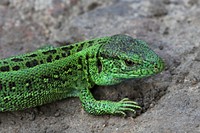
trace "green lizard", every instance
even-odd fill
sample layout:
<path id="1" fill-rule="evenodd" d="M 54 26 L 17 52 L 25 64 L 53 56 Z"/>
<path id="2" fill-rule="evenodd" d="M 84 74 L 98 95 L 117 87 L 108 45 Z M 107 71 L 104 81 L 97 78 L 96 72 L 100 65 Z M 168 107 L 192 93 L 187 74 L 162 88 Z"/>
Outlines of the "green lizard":
<path id="1" fill-rule="evenodd" d="M 41 105 L 69 97 L 79 97 L 80 100 L 85 111 L 91 114 L 99 115 L 104 114 L 123 114 L 127 111 L 135 112 L 134 108 L 140 108 L 140 106 L 135 102 L 125 98 L 118 102 L 116 102 L 105 100 L 95 100 L 89 89 L 95 85 L 111 85 L 119 83 L 127 79 L 146 77 L 161 72 L 164 68 L 164 63 L 162 59 L 150 49 L 144 41 L 132 38 L 125 35 L 115 35 L 113 36 L 94 39 L 56 48 L 41 49 L 34 52 L 20 55 L 0 60 L 0 112 L 9 111 L 22 110 L 24 109 Z"/>

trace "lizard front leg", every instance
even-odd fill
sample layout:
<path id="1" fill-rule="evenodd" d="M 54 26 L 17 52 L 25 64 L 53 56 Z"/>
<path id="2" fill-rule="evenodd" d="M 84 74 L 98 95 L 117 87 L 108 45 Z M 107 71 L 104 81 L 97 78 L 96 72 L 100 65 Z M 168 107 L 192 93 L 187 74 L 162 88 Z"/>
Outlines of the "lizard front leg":
<path id="1" fill-rule="evenodd" d="M 85 88 L 83 88 L 80 93 L 79 97 L 82 103 L 84 110 L 90 114 L 98 115 L 107 114 L 117 114 L 126 115 L 125 112 L 126 111 L 130 111 L 135 113 L 135 112 L 134 108 L 138 108 L 140 109 L 141 107 L 137 105 L 137 103 L 133 101 L 131 101 L 127 98 L 125 98 L 118 102 L 116 102 L 105 100 L 95 100 L 91 93 L 89 89 Z"/>

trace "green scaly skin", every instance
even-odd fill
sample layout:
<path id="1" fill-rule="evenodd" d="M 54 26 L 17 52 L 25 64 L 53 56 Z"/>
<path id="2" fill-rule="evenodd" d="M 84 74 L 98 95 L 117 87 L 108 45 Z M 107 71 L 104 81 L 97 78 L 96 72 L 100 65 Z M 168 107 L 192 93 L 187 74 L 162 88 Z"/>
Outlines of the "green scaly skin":
<path id="1" fill-rule="evenodd" d="M 103 100 L 96 101 L 89 90 L 96 84 L 99 85 L 111 85 L 119 83 L 127 79 L 146 77 L 161 72 L 164 68 L 163 60 L 150 49 L 144 41 L 135 39 L 125 35 L 113 35 L 115 36 L 99 38 L 56 48 L 50 47 L 47 49 L 41 49 L 34 52 L 0 60 L 0 112 L 20 110 L 41 105 L 69 97 L 79 97 L 80 100 L 85 111 L 91 114 L 99 115 L 104 114 L 121 114 L 125 115 L 125 111 L 130 111 L 135 112 L 134 108 L 140 108 L 137 103 L 125 98 L 118 102 Z"/>

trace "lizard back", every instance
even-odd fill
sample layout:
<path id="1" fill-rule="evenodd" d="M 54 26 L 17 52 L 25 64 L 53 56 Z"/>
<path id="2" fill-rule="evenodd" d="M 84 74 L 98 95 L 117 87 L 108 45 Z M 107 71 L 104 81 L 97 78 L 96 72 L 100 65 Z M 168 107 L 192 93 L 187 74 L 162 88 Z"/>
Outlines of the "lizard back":
<path id="1" fill-rule="evenodd" d="M 47 49 L 41 49 L 34 52 L 24 54 L 3 59 L 0 60 L 0 72 L 4 72 L 17 71 L 22 69 L 26 69 L 30 68 L 43 64 L 51 63 L 57 60 L 59 60 L 65 58 L 81 51 L 91 46 L 93 46 L 96 44 L 105 43 L 109 38 L 107 37 L 103 37 L 105 38 L 101 38 L 90 40 L 85 41 L 69 45 L 55 48 Z"/>
<path id="2" fill-rule="evenodd" d="M 109 39 L 108 37 L 103 37 L 105 38 L 100 38 L 86 41 L 56 48 L 38 50 L 33 52 L 12 57 L 0 60 L 0 111 L 6 111 L 19 110 L 40 105 L 61 99 L 68 97 L 75 96 L 79 95 L 76 89 L 77 82 L 82 80 L 81 74 L 85 79 L 87 73 L 86 69 L 89 69 L 85 62 L 88 49 L 94 52 L 89 52 L 92 54 L 98 52 L 94 49 L 98 46 L 106 43 Z"/>

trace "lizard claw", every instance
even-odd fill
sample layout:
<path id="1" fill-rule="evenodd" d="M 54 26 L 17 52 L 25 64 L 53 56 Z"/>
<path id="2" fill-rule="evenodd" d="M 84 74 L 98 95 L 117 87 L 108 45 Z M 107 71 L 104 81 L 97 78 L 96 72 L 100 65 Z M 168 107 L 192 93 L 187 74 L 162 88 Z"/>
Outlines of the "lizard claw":
<path id="1" fill-rule="evenodd" d="M 136 111 L 132 108 L 136 108 L 141 109 L 141 108 L 137 103 L 137 102 L 132 101 L 127 98 L 126 98 L 122 99 L 122 100 L 118 102 L 118 109 L 114 111 L 116 112 L 113 112 L 116 114 L 120 114 L 126 116 L 126 113 L 124 112 L 128 111 L 133 112 L 135 115 Z"/>

